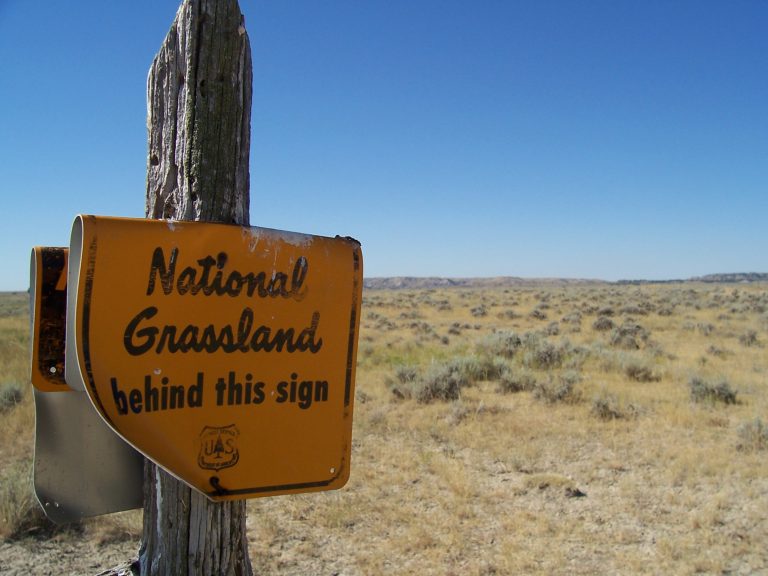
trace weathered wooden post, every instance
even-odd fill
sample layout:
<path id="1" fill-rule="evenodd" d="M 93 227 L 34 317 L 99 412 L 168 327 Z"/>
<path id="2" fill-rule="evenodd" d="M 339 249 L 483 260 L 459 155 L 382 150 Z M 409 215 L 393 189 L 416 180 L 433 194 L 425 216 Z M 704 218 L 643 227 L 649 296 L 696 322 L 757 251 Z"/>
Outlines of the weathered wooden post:
<path id="1" fill-rule="evenodd" d="M 184 0 L 165 40 L 150 69 L 148 80 L 148 135 L 149 143 L 146 200 L 146 218 L 157 219 L 210 221 L 249 225 L 249 163 L 252 72 L 250 45 L 237 0 Z M 143 539 L 139 559 L 142 575 L 252 575 L 246 537 L 246 509 L 244 500 L 215 503 L 147 460 L 145 466 Z"/>

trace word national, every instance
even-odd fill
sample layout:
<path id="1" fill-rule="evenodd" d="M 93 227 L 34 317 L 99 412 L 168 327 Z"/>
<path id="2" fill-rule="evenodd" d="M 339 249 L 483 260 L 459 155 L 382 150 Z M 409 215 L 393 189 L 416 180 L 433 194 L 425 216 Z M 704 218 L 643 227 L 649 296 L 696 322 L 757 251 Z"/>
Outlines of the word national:
<path id="1" fill-rule="evenodd" d="M 150 295 L 154 292 L 158 275 L 164 295 L 170 295 L 174 289 L 180 295 L 196 295 L 200 293 L 206 296 L 214 295 L 235 297 L 244 292 L 249 298 L 255 295 L 262 298 L 269 297 L 280 297 L 301 300 L 305 293 L 303 286 L 308 270 L 308 261 L 303 255 L 296 260 L 290 276 L 284 272 L 276 272 L 269 275 L 264 271 L 243 273 L 237 270 L 224 271 L 228 258 L 226 252 L 221 252 L 215 257 L 209 255 L 196 261 L 197 265 L 183 268 L 177 278 L 176 271 L 179 255 L 179 248 L 173 248 L 167 261 L 162 247 L 156 247 L 152 255 L 146 294 Z"/>

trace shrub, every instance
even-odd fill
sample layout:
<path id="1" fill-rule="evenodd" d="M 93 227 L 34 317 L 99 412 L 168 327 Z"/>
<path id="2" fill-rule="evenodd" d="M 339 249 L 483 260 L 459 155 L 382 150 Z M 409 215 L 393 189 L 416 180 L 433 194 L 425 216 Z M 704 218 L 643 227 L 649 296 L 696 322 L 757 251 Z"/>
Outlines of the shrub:
<path id="1" fill-rule="evenodd" d="M 689 380 L 689 388 L 692 401 L 701 403 L 704 402 L 714 403 L 718 402 L 726 404 L 736 404 L 737 400 L 737 393 L 733 390 L 728 382 L 724 379 L 715 382 L 705 380 L 699 377 L 695 376 Z"/>
<path id="2" fill-rule="evenodd" d="M 471 308 L 470 313 L 471 311 L 472 316 L 477 317 L 483 317 L 487 315 L 487 310 L 486 306 L 481 304 L 480 306 L 475 307 Z"/>
<path id="3" fill-rule="evenodd" d="M 387 378 L 387 385 L 393 395 L 399 399 L 412 398 L 414 385 L 419 376 L 419 371 L 416 366 L 408 365 L 400 365 L 395 367 L 395 380 Z"/>
<path id="4" fill-rule="evenodd" d="M 711 355 L 720 358 L 725 358 L 729 353 L 729 351 L 723 348 L 718 347 L 714 345 L 710 345 L 707 349 L 706 352 Z"/>
<path id="5" fill-rule="evenodd" d="M 656 382 L 661 380 L 661 376 L 646 362 L 638 360 L 629 360 L 624 366 L 624 372 L 630 380 L 637 382 Z"/>
<path id="6" fill-rule="evenodd" d="M 595 305 L 584 302 L 580 304 L 580 310 L 586 314 L 590 314 L 591 315 L 597 313 L 598 309 Z"/>
<path id="7" fill-rule="evenodd" d="M 412 365 L 400 365 L 395 368 L 395 375 L 399 383 L 404 384 L 409 384 L 415 381 L 418 377 L 419 372 L 417 367 Z"/>
<path id="8" fill-rule="evenodd" d="M 768 450 L 768 428 L 759 417 L 751 421 L 745 423 L 740 426 L 738 430 L 740 441 L 737 447 L 741 450 L 748 451 Z"/>
<path id="9" fill-rule="evenodd" d="M 451 370 L 459 373 L 466 379 L 469 384 L 478 380 L 492 380 L 498 377 L 506 367 L 506 363 L 503 358 L 492 356 L 479 357 L 471 355 L 458 357 L 450 359 L 446 364 Z"/>
<path id="10" fill-rule="evenodd" d="M 592 324 L 593 329 L 597 331 L 607 331 L 611 330 L 615 327 L 615 323 L 607 316 L 599 316 Z"/>
<path id="11" fill-rule="evenodd" d="M 8 383 L 0 384 L 0 414 L 9 411 L 22 401 L 24 393 L 24 389 L 21 384 L 14 382 L 10 382 Z"/>
<path id="12" fill-rule="evenodd" d="M 544 370 L 559 367 L 562 363 L 564 355 L 562 349 L 545 340 L 538 335 L 533 333 L 527 333 L 523 342 L 524 351 L 522 359 L 523 365 L 529 368 Z"/>
<path id="13" fill-rule="evenodd" d="M 560 351 L 562 355 L 562 366 L 567 369 L 572 370 L 580 370 L 587 359 L 590 355 L 590 350 L 583 346 L 572 346 L 570 342 L 566 340 L 560 346 Z"/>
<path id="14" fill-rule="evenodd" d="M 494 380 L 499 378 L 504 372 L 509 370 L 509 363 L 503 358 L 495 356 L 496 357 L 481 357 L 478 361 L 480 372 L 477 376 L 473 377 L 472 380 Z"/>
<path id="15" fill-rule="evenodd" d="M 430 323 L 426 322 L 412 322 L 408 327 L 416 334 L 425 335 L 429 335 L 433 333 L 434 329 Z"/>
<path id="16" fill-rule="evenodd" d="M 398 327 L 395 323 L 384 317 L 379 317 L 376 322 L 375 328 L 380 331 L 389 331 L 394 330 Z"/>
<path id="17" fill-rule="evenodd" d="M 624 315 L 647 315 L 648 311 L 645 307 L 638 305 L 630 305 L 625 306 L 620 309 L 620 313 Z"/>
<path id="18" fill-rule="evenodd" d="M 560 331 L 560 327 L 558 322 L 550 322 L 544 330 L 544 333 L 548 336 L 555 336 L 559 335 Z"/>
<path id="19" fill-rule="evenodd" d="M 461 388 L 470 384 L 468 378 L 457 369 L 449 364 L 433 364 L 428 370 L 426 374 L 415 382 L 414 396 L 419 403 L 428 403 L 438 400 L 457 400 L 460 396 L 460 392 Z"/>
<path id="20" fill-rule="evenodd" d="M 760 345 L 757 336 L 757 332 L 753 330 L 749 330 L 743 334 L 739 336 L 739 343 L 746 347 L 750 347 Z"/>
<path id="21" fill-rule="evenodd" d="M 497 314 L 497 318 L 504 320 L 513 320 L 521 317 L 520 314 L 511 309 L 507 309 Z"/>
<path id="22" fill-rule="evenodd" d="M 536 383 L 532 393 L 536 399 L 541 400 L 549 404 L 560 403 L 565 403 L 572 404 L 578 402 L 581 397 L 579 392 L 575 389 L 575 385 L 580 381 L 580 376 L 574 372 L 566 372 L 555 378 L 550 377 L 546 382 Z"/>
<path id="23" fill-rule="evenodd" d="M 508 368 L 500 374 L 497 392 L 504 393 L 513 393 L 534 390 L 537 384 L 536 377 L 529 371 L 524 369 L 516 370 Z"/>
<path id="24" fill-rule="evenodd" d="M 515 333 L 511 331 L 499 331 L 487 335 L 477 344 L 477 348 L 480 353 L 491 356 L 501 356 L 505 358 L 512 358 L 515 354 L 522 344 L 521 338 Z"/>
<path id="25" fill-rule="evenodd" d="M 418 402 L 427 403 L 437 400 L 455 400 L 459 398 L 461 388 L 471 385 L 479 374 L 485 374 L 483 365 L 474 357 L 461 357 L 442 363 L 432 364 L 425 373 L 413 366 L 403 365 L 395 368 L 395 379 L 388 379 L 387 384 L 393 395 L 399 399 L 406 399 L 415 398 Z"/>
<path id="26" fill-rule="evenodd" d="M 638 324 L 630 321 L 626 321 L 620 326 L 612 330 L 610 340 L 610 344 L 615 347 L 628 350 L 635 350 L 640 348 L 640 342 L 647 342 L 649 335 L 648 331 Z"/>
<path id="27" fill-rule="evenodd" d="M 607 421 L 625 418 L 625 414 L 621 407 L 618 399 L 614 394 L 602 393 L 593 398 L 590 413 L 601 420 Z"/>
<path id="28" fill-rule="evenodd" d="M 659 316 L 666 317 L 672 316 L 674 313 L 674 309 L 673 307 L 668 305 L 664 305 L 658 309 L 657 313 Z"/>
<path id="29" fill-rule="evenodd" d="M 714 325 L 710 323 L 697 323 L 696 327 L 700 334 L 705 336 L 709 336 L 715 329 Z"/>
<path id="30" fill-rule="evenodd" d="M 566 315 L 562 318 L 562 322 L 568 324 L 572 324 L 577 325 L 581 323 L 582 317 L 581 312 L 575 311 Z"/>
<path id="31" fill-rule="evenodd" d="M 538 320 L 543 320 L 547 319 L 547 314 L 543 311 L 541 306 L 540 306 L 536 308 L 528 315 L 532 318 Z"/>

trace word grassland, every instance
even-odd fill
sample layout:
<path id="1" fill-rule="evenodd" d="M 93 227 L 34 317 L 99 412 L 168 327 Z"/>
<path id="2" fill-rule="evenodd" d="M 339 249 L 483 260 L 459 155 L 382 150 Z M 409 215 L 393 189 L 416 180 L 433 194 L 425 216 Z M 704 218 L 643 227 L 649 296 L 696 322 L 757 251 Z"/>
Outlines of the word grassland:
<path id="1" fill-rule="evenodd" d="M 126 326 L 123 335 L 123 347 L 130 357 L 153 355 L 167 360 L 167 355 L 212 354 L 238 355 L 260 353 L 317 354 L 323 349 L 323 339 L 320 335 L 320 311 L 310 310 L 303 326 L 274 327 L 264 324 L 256 325 L 254 309 L 249 305 L 243 306 L 237 319 L 231 323 L 199 325 L 192 323 L 181 326 L 151 322 L 161 313 L 158 305 L 150 305 L 135 314 Z M 329 401 L 329 384 L 328 379 L 300 377 L 297 371 L 286 370 L 288 376 L 270 383 L 257 378 L 251 369 L 242 371 L 226 370 L 212 376 L 200 370 L 191 382 L 174 382 L 158 368 L 143 376 L 143 381 L 120 385 L 117 377 L 109 377 L 112 396 L 119 416 L 187 408 L 199 408 L 208 403 L 218 407 L 256 405 L 269 401 L 279 404 L 294 405 L 304 411 L 316 403 Z M 180 250 L 173 247 L 167 259 L 163 247 L 156 247 L 151 257 L 146 287 L 146 296 L 224 298 L 279 299 L 299 303 L 306 298 L 309 261 L 304 255 L 296 259 L 290 271 L 246 272 L 227 268 L 228 254 L 222 252 L 195 260 L 195 264 L 180 268 Z"/>

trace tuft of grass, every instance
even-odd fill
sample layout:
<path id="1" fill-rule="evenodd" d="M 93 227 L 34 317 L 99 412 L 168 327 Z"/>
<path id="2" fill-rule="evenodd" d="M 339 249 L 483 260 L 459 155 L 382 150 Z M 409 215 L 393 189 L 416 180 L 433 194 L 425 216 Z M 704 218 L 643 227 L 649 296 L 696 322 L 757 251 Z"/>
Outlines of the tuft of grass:
<path id="1" fill-rule="evenodd" d="M 568 404 L 575 404 L 581 400 L 581 394 L 575 387 L 581 378 L 577 372 L 568 371 L 561 374 L 556 377 L 551 377 L 546 381 L 537 383 L 533 389 L 533 396 L 537 399 L 549 404 L 563 403 Z"/>
<path id="2" fill-rule="evenodd" d="M 11 410 L 21 403 L 24 397 L 24 388 L 19 382 L 7 382 L 0 384 L 0 415 Z"/>
<path id="3" fill-rule="evenodd" d="M 604 421 L 609 421 L 621 419 L 633 418 L 637 416 L 639 411 L 635 405 L 631 404 L 624 405 L 615 394 L 603 390 L 593 397 L 590 413 L 597 418 Z"/>
<path id="4" fill-rule="evenodd" d="M 488 334 L 477 343 L 476 347 L 479 353 L 488 356 L 499 356 L 510 359 L 515 355 L 522 345 L 522 338 L 513 331 L 499 331 Z"/>
<path id="5" fill-rule="evenodd" d="M 715 326 L 710 323 L 707 322 L 703 323 L 697 323 L 696 327 L 700 334 L 704 336 L 708 336 L 712 334 L 715 330 Z"/>
<path id="6" fill-rule="evenodd" d="M 755 330 L 748 330 L 739 336 L 739 343 L 746 347 L 753 347 L 759 345 L 759 341 Z"/>
<path id="7" fill-rule="evenodd" d="M 661 380 L 661 376 L 653 368 L 648 362 L 636 359 L 633 359 L 626 362 L 624 366 L 624 373 L 632 381 L 644 383 L 653 382 L 657 382 Z"/>
<path id="8" fill-rule="evenodd" d="M 544 311 L 547 307 L 540 305 L 531 311 L 529 315 L 531 319 L 540 320 L 546 320 L 548 315 Z"/>
<path id="9" fill-rule="evenodd" d="M 640 348 L 642 344 L 646 343 L 649 338 L 649 332 L 640 325 L 634 322 L 627 320 L 620 326 L 612 330 L 610 338 L 610 344 L 615 347 L 626 350 L 636 350 Z"/>
<path id="10" fill-rule="evenodd" d="M 479 306 L 471 308 L 470 312 L 471 312 L 472 316 L 479 318 L 484 317 L 487 315 L 488 311 L 487 307 L 483 304 Z"/>
<path id="11" fill-rule="evenodd" d="M 621 409 L 618 398 L 615 395 L 604 392 L 593 398 L 590 413 L 599 419 L 605 421 L 620 419 L 624 418 L 625 414 Z"/>
<path id="12" fill-rule="evenodd" d="M 419 370 L 417 366 L 411 365 L 400 365 L 395 367 L 395 379 L 388 378 L 387 383 L 389 390 L 396 398 L 403 399 L 411 397 L 413 387 L 419 376 Z"/>
<path id="13" fill-rule="evenodd" d="M 607 331 L 615 329 L 615 323 L 610 317 L 606 316 L 599 316 L 592 324 L 593 329 L 597 331 Z"/>
<path id="14" fill-rule="evenodd" d="M 419 403 L 430 403 L 437 400 L 447 401 L 459 399 L 463 387 L 468 386 L 472 383 L 457 365 L 439 363 L 431 365 L 424 376 L 415 381 L 414 396 Z"/>
<path id="15" fill-rule="evenodd" d="M 707 353 L 718 358 L 723 358 L 727 357 L 730 353 L 729 351 L 723 348 L 718 347 L 714 345 L 710 345 L 706 351 Z"/>
<path id="16" fill-rule="evenodd" d="M 436 401 L 447 401 L 460 399 L 461 389 L 472 385 L 477 377 L 485 373 L 481 364 L 475 359 L 471 357 L 459 357 L 448 361 L 432 363 L 425 372 L 414 366 L 398 366 L 395 370 L 395 379 L 388 379 L 388 386 L 392 394 L 399 399 L 415 399 L 420 403 L 430 403 Z"/>
<path id="17" fill-rule="evenodd" d="M 103 546 L 125 542 L 135 542 L 140 541 L 142 533 L 143 516 L 141 510 L 131 510 L 110 514 L 86 520 L 84 524 L 88 538 L 97 541 L 99 546 Z"/>
<path id="18" fill-rule="evenodd" d="M 29 536 L 45 537 L 62 530 L 46 518 L 33 493 L 32 480 L 31 462 L 18 461 L 0 470 L 0 537 L 8 540 L 12 540 Z"/>
<path id="19" fill-rule="evenodd" d="M 537 380 L 533 373 L 526 369 L 516 369 L 508 368 L 500 375 L 496 392 L 505 393 L 513 393 L 525 391 L 530 391 L 535 389 L 537 385 Z"/>
<path id="20" fill-rule="evenodd" d="M 549 342 L 536 333 L 526 333 L 523 343 L 524 349 L 522 360 L 523 365 L 529 368 L 544 370 L 561 367 L 564 357 L 564 349 Z"/>
<path id="21" fill-rule="evenodd" d="M 467 355 L 463 356 L 459 356 L 449 359 L 445 363 L 449 369 L 462 375 L 470 384 L 477 381 L 492 380 L 497 379 L 507 365 L 505 359 L 494 356 L 484 356 Z"/>
<path id="22" fill-rule="evenodd" d="M 710 381 L 694 375 L 688 382 L 691 400 L 697 403 L 722 403 L 728 405 L 737 403 L 737 392 L 731 388 L 730 384 L 724 379 L 717 381 Z"/>
<path id="23" fill-rule="evenodd" d="M 764 424 L 761 418 L 758 417 L 753 420 L 743 423 L 738 429 L 738 435 L 740 440 L 737 446 L 739 450 L 746 451 L 755 451 L 768 450 L 768 426 Z"/>
<path id="24" fill-rule="evenodd" d="M 477 357 L 462 357 L 458 359 L 458 364 L 465 364 L 464 372 L 469 379 L 473 381 L 486 381 L 498 379 L 508 368 L 508 363 L 505 358 L 496 356 L 490 357 L 485 356 Z"/>

